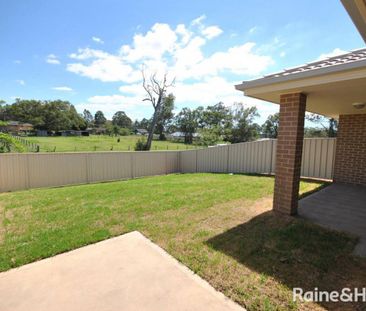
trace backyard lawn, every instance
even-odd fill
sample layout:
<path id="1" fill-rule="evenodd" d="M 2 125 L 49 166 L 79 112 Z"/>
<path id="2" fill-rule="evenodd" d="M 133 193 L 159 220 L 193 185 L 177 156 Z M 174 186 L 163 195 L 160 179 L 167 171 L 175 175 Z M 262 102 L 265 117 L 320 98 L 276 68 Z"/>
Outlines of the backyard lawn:
<path id="1" fill-rule="evenodd" d="M 92 136 L 78 137 L 27 137 L 25 139 L 40 146 L 40 152 L 64 152 L 87 151 L 108 151 L 112 150 L 117 151 L 121 151 L 134 150 L 134 147 L 137 141 L 141 136 L 134 135 L 128 136 L 120 136 L 120 142 L 116 142 L 118 137 L 113 137 L 105 135 L 90 135 Z M 176 143 L 168 141 L 153 141 L 151 150 L 182 150 L 195 148 L 195 146 L 181 143 Z"/>
<path id="2" fill-rule="evenodd" d="M 270 177 L 243 175 L 215 174 L 177 174 L 115 182 L 45 189 L 40 189 L 0 194 L 0 271 L 4 271 L 27 263 L 133 230 L 138 230 L 206 280 L 217 289 L 249 310 L 310 310 L 326 308 L 344 310 L 353 310 L 357 305 L 301 304 L 292 302 L 292 287 L 300 287 L 309 290 L 315 287 L 324 290 L 338 290 L 344 287 L 361 287 L 366 285 L 366 261 L 350 255 L 357 239 L 346 235 L 329 231 L 295 218 L 277 217 L 270 210 L 274 179 Z M 314 182 L 302 181 L 301 194 L 314 190 L 324 185 Z"/>

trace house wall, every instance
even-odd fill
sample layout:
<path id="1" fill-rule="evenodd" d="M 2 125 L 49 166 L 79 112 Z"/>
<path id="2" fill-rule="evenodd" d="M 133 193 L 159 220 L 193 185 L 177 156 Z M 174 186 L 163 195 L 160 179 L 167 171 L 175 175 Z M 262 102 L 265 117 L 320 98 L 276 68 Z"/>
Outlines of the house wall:
<path id="1" fill-rule="evenodd" d="M 334 181 L 337 182 L 366 185 L 366 114 L 358 114 L 356 115 L 341 115 L 339 119 L 339 126 L 337 138 L 336 155 L 334 173 Z"/>

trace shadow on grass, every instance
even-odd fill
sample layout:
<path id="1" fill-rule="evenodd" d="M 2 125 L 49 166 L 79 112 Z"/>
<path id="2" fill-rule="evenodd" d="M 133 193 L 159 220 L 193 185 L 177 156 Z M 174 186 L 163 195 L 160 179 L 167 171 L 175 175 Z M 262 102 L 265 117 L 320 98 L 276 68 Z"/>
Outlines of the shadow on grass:
<path id="1" fill-rule="evenodd" d="M 320 290 L 330 291 L 335 290 L 339 291 L 346 287 L 352 288 L 356 287 L 361 288 L 366 285 L 366 261 L 351 255 L 352 250 L 357 242 L 356 238 L 340 233 L 327 230 L 298 219 L 276 215 L 272 212 L 265 212 L 238 226 L 232 228 L 225 232 L 210 239 L 206 243 L 210 247 L 232 257 L 240 263 L 253 270 L 271 276 L 289 288 L 300 287 L 305 291 L 312 290 L 316 287 Z M 334 310 L 362 310 L 361 302 L 357 303 L 323 303 L 319 305 Z"/>

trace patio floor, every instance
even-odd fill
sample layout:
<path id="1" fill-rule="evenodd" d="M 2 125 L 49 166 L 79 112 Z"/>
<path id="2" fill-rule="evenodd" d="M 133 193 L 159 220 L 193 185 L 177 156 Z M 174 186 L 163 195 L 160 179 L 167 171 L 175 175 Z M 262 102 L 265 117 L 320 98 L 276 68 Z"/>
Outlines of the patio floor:
<path id="1" fill-rule="evenodd" d="M 366 257 L 366 187 L 353 185 L 339 184 L 335 183 L 299 201 L 299 207 L 298 212 L 299 216 L 318 224 L 328 228 L 353 234 L 360 238 L 359 242 L 354 251 L 356 255 Z"/>
<path id="2" fill-rule="evenodd" d="M 11 270 L 0 274 L 0 310 L 10 310 L 14 311 L 27 310 L 47 311 L 58 310 L 89 310 L 105 310 L 177 310 L 245 310 L 214 289 L 210 285 L 199 277 L 137 231 L 81 248 Z"/>

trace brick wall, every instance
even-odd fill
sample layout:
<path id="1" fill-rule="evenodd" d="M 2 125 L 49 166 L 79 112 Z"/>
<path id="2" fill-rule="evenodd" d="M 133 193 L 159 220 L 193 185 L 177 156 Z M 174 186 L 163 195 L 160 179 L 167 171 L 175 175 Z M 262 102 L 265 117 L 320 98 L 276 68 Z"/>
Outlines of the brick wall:
<path id="1" fill-rule="evenodd" d="M 337 137 L 336 156 L 334 172 L 334 181 L 339 182 L 366 185 L 366 114 L 358 114 L 356 115 L 341 115 L 339 119 L 339 128 Z"/>
<path id="2" fill-rule="evenodd" d="M 281 95 L 280 100 L 280 112 L 279 129 L 277 143 L 275 183 L 273 209 L 277 212 L 293 215 L 297 213 L 298 199 L 299 183 L 301 167 L 301 159 L 303 143 L 304 124 L 304 120 L 306 104 L 306 95 L 299 93 Z"/>

